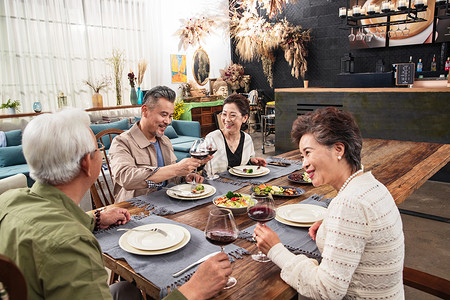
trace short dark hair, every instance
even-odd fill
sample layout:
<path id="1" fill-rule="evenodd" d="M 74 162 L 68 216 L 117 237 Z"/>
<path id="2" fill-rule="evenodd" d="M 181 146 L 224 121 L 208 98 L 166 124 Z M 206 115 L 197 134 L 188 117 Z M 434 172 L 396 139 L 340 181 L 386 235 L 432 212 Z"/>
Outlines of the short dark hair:
<path id="1" fill-rule="evenodd" d="M 176 94 L 173 90 L 166 86 L 157 86 L 151 89 L 152 90 L 147 91 L 143 99 L 143 104 L 145 104 L 151 109 L 154 107 L 160 98 L 164 98 L 173 103 L 175 103 L 174 102 L 176 98 Z"/>
<path id="2" fill-rule="evenodd" d="M 318 143 L 330 147 L 339 142 L 343 143 L 345 146 L 344 158 L 347 160 L 351 167 L 353 172 L 361 169 L 361 160 L 362 138 L 359 127 L 350 112 L 342 111 L 334 107 L 328 107 L 326 108 L 318 109 L 312 112 L 299 116 L 293 123 L 291 134 L 293 141 L 298 145 L 302 136 L 309 133 L 314 136 Z"/>
<path id="3" fill-rule="evenodd" d="M 240 94 L 233 94 L 223 101 L 223 105 L 228 104 L 235 103 L 239 110 L 239 111 L 243 116 L 251 114 L 250 113 L 250 109 L 249 100 L 244 96 Z"/>

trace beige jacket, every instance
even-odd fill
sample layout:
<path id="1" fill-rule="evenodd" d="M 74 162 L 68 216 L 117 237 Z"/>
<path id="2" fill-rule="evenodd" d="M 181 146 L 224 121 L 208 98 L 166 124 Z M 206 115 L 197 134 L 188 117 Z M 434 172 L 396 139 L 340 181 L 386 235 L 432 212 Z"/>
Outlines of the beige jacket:
<path id="1" fill-rule="evenodd" d="M 136 124 L 131 129 L 115 137 L 112 143 L 109 152 L 112 177 L 114 184 L 114 194 L 117 203 L 135 197 L 146 194 L 150 192 L 146 179 L 151 176 L 152 172 L 157 166 L 157 161 L 156 150 L 153 144 L 150 143 Z M 160 138 L 157 138 L 159 142 L 165 165 L 166 166 L 176 163 L 176 157 L 171 142 L 165 135 Z"/>

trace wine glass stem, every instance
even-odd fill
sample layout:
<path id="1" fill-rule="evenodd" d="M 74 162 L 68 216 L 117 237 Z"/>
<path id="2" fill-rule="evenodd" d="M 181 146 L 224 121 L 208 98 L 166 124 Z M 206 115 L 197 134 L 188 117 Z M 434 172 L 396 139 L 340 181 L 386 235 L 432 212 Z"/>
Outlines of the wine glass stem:
<path id="1" fill-rule="evenodd" d="M 220 246 L 222 254 L 223 253 L 225 253 L 224 248 L 223 246 Z"/>

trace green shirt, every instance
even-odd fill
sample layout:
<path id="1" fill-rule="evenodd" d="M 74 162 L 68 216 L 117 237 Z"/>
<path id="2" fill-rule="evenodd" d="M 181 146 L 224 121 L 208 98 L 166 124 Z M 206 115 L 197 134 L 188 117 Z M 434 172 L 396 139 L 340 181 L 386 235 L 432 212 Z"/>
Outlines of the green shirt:
<path id="1" fill-rule="evenodd" d="M 103 262 L 100 246 L 92 233 L 94 226 L 93 217 L 82 211 L 72 200 L 59 190 L 49 185 L 41 184 L 36 182 L 31 189 L 27 188 L 11 190 L 0 196 L 0 252 L 13 260 L 23 272 L 28 285 L 28 299 L 113 299 L 107 284 L 107 275 Z"/>
<path id="2" fill-rule="evenodd" d="M 0 252 L 14 261 L 24 274 L 28 288 L 28 299 L 112 299 L 107 281 L 108 277 L 104 267 L 101 249 L 99 244 L 92 232 L 95 224 L 92 216 L 85 213 L 65 194 L 52 186 L 36 182 L 31 189 L 27 188 L 11 190 L 0 195 Z M 180 300 L 187 299 L 176 289 L 163 299 L 170 300 Z"/>

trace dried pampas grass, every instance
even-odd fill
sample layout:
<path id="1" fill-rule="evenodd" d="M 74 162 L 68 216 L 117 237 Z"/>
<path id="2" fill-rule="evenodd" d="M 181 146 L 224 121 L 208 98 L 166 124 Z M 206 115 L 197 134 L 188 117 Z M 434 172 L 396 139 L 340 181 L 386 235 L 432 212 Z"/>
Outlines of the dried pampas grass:
<path id="1" fill-rule="evenodd" d="M 178 48 L 180 51 L 182 48 L 186 51 L 189 46 L 195 46 L 201 42 L 199 41 L 203 41 L 206 36 L 212 32 L 213 25 L 216 25 L 214 20 L 210 18 L 203 17 L 199 19 L 191 18 L 187 20 L 182 20 L 183 26 L 174 34 L 179 36 L 180 40 Z"/>
<path id="2" fill-rule="evenodd" d="M 147 68 L 147 64 L 146 60 L 142 59 L 138 62 L 138 74 L 137 79 L 138 87 L 140 87 L 143 81 L 144 74 Z"/>

